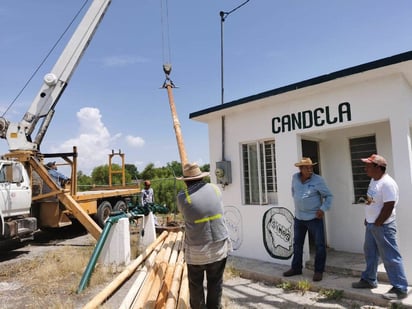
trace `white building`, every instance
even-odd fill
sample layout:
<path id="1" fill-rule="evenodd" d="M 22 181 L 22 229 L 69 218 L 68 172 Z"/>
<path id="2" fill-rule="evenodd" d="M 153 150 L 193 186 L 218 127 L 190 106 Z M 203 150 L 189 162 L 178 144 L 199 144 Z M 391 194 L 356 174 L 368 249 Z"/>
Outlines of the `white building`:
<path id="1" fill-rule="evenodd" d="M 363 253 L 364 225 L 364 205 L 361 200 L 365 195 L 369 180 L 364 171 L 364 164 L 359 159 L 377 152 L 388 160 L 387 172 L 397 181 L 400 191 L 400 199 L 397 209 L 398 239 L 408 278 L 412 281 L 412 242 L 407 240 L 412 230 L 412 158 L 411 137 L 412 115 L 412 55 L 411 51 L 261 93 L 192 113 L 189 118 L 208 124 L 212 181 L 222 183 L 225 208 L 235 248 L 233 255 L 257 259 L 276 263 L 289 264 L 292 253 L 293 215 L 294 209 L 291 193 L 291 175 L 299 170 L 293 165 L 303 156 L 310 156 L 314 162 L 318 162 L 319 174 L 323 176 L 334 196 L 334 203 L 325 218 L 327 245 L 335 250 L 358 253 Z M 306 242 L 305 257 L 309 258 L 309 247 Z"/>

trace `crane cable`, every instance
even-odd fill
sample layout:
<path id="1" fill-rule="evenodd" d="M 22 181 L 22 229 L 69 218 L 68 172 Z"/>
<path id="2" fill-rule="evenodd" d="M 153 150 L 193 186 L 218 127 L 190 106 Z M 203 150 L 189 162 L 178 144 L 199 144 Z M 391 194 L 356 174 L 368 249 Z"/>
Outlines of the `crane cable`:
<path id="1" fill-rule="evenodd" d="M 160 0 L 161 10 L 161 24 L 162 50 L 163 70 L 166 76 L 166 79 L 163 85 L 163 89 L 168 82 L 174 87 L 174 85 L 169 76 L 172 68 L 171 63 L 171 50 L 169 25 L 168 0 Z"/>
<path id="2" fill-rule="evenodd" d="M 1 117 L 4 117 L 5 115 L 15 103 L 30 83 L 37 74 L 40 69 L 44 64 L 61 41 L 65 35 L 71 27 L 76 19 L 77 19 L 81 12 L 84 8 L 89 0 L 85 0 L 78 11 L 74 16 L 60 36 L 47 53 L 46 55 L 42 60 L 28 79 L 24 85 L 12 101 L 8 106 L 3 113 Z"/>

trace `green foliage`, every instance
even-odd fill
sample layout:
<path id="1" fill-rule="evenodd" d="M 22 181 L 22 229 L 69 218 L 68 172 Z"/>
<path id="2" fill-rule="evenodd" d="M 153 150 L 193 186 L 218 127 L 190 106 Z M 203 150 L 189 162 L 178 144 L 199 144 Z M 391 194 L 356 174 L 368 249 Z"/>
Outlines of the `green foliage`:
<path id="1" fill-rule="evenodd" d="M 150 180 L 155 178 L 155 170 L 154 163 L 149 163 L 141 173 L 140 172 L 141 179 L 146 180 Z"/>
<path id="2" fill-rule="evenodd" d="M 339 300 L 343 298 L 344 291 L 343 290 L 327 289 L 321 289 L 319 292 L 319 294 L 323 296 L 328 300 Z"/>
<path id="3" fill-rule="evenodd" d="M 109 184 L 109 166 L 107 165 L 103 165 L 97 167 L 93 169 L 91 177 L 92 177 L 93 184 L 100 186 L 110 185 Z M 122 183 L 122 174 L 120 173 L 112 173 L 112 185 L 121 185 Z M 125 169 L 125 178 L 126 184 L 131 182 L 131 176 L 127 169 L 126 171 Z M 121 171 L 121 167 L 120 166 L 116 164 L 112 164 L 112 171 Z"/>
<path id="4" fill-rule="evenodd" d="M 166 168 L 171 171 L 171 176 L 176 177 L 181 177 L 182 175 L 182 168 L 181 163 L 180 163 L 176 161 L 173 161 L 169 163 L 168 162 Z"/>
<path id="5" fill-rule="evenodd" d="M 204 172 L 210 172 L 210 164 L 205 164 L 201 166 L 200 167 L 201 171 Z"/>
<path id="6" fill-rule="evenodd" d="M 288 281 L 284 281 L 286 282 L 283 282 L 277 285 L 276 287 L 283 289 L 285 291 L 291 291 L 295 289 L 295 285 Z"/>
<path id="7" fill-rule="evenodd" d="M 154 193 L 154 200 L 155 204 L 166 205 L 169 209 L 171 213 L 177 213 L 176 198 L 177 193 L 185 187 L 184 182 L 176 180 L 173 176 L 173 178 L 161 178 L 151 179 L 152 186 Z"/>
<path id="8" fill-rule="evenodd" d="M 185 186 L 184 182 L 175 178 L 182 177 L 182 167 L 180 162 L 176 161 L 172 161 L 161 167 L 155 167 L 154 163 L 150 163 L 144 168 L 142 172 L 138 171 L 135 165 L 131 164 L 125 164 L 126 185 L 137 181 L 141 183 L 141 189 L 143 189 L 143 184 L 144 180 L 150 180 L 154 192 L 155 204 L 166 205 L 169 209 L 171 213 L 177 213 L 176 197 L 178 192 L 186 187 Z M 78 173 L 78 190 L 81 191 L 89 190 L 93 185 L 100 186 L 109 185 L 109 170 L 108 165 L 103 165 L 94 168 L 90 176 L 84 175 L 80 170 Z M 114 185 L 121 184 L 121 173 L 112 175 L 112 184 Z M 201 172 L 210 172 L 210 164 L 205 164 L 200 166 Z M 132 201 L 134 205 L 140 204 L 140 197 L 135 197 Z M 114 163 L 111 168 L 115 171 L 120 171 L 121 167 Z M 205 181 L 210 182 L 210 178 L 206 176 Z"/>
<path id="9" fill-rule="evenodd" d="M 311 285 L 308 280 L 300 280 L 302 281 L 298 281 L 298 283 L 296 285 L 296 289 L 300 291 L 302 294 L 303 295 L 308 291 L 310 290 L 311 286 Z"/>
<path id="10" fill-rule="evenodd" d="M 139 179 L 139 173 L 136 166 L 132 164 L 125 164 L 126 175 L 128 173 L 130 175 L 131 179 L 135 180 Z"/>
<path id="11" fill-rule="evenodd" d="M 286 291 L 300 291 L 303 296 L 306 292 L 310 290 L 311 286 L 310 282 L 307 280 L 301 280 L 294 284 L 291 282 L 283 282 L 276 287 L 281 288 Z"/>
<path id="12" fill-rule="evenodd" d="M 92 188 L 93 182 L 92 177 L 86 175 L 81 171 L 80 170 L 77 174 L 77 182 L 78 190 L 81 191 L 85 191 L 90 190 L 91 186 Z"/>

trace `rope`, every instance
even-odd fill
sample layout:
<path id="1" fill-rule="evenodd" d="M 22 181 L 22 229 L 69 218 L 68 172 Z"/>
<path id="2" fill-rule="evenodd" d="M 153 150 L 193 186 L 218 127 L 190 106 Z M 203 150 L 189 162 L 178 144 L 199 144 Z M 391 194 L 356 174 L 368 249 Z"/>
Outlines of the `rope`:
<path id="1" fill-rule="evenodd" d="M 5 115 L 14 104 L 27 87 L 34 77 L 50 56 L 60 42 L 64 36 L 66 34 L 80 14 L 80 13 L 84 8 L 89 0 L 85 0 L 85 1 L 81 7 L 70 22 L 58 39 L 34 71 L 21 89 L 16 96 L 8 106 L 2 115 L 3 118 Z"/>

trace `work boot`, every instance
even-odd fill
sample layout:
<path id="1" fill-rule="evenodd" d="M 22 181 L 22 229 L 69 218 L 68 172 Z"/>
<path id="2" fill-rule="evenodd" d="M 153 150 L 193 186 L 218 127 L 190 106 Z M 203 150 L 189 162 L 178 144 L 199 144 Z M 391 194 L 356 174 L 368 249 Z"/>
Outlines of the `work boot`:
<path id="1" fill-rule="evenodd" d="M 363 279 L 360 279 L 360 281 L 352 283 L 352 288 L 367 289 L 372 289 L 377 287 L 377 285 L 375 284 L 373 284 Z"/>
<path id="2" fill-rule="evenodd" d="M 320 272 L 315 272 L 313 276 L 313 280 L 314 282 L 321 281 L 323 277 L 323 274 Z"/>
<path id="3" fill-rule="evenodd" d="M 302 270 L 299 270 L 291 268 L 292 269 L 290 269 L 287 271 L 283 273 L 284 278 L 285 277 L 288 277 L 297 275 L 301 275 L 302 274 Z"/>
<path id="4" fill-rule="evenodd" d="M 388 292 L 382 295 L 383 297 L 384 298 L 390 300 L 398 300 L 403 299 L 407 297 L 407 292 L 404 292 L 399 289 L 395 287 L 392 287 Z"/>

